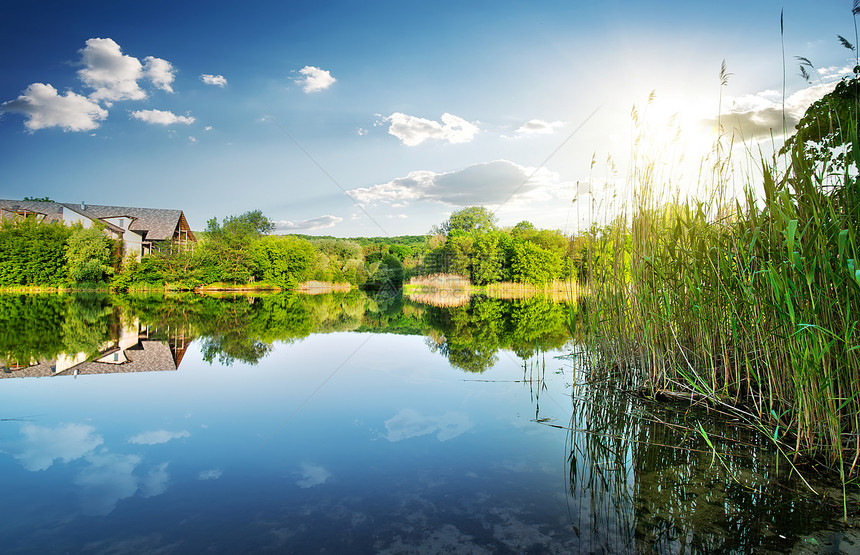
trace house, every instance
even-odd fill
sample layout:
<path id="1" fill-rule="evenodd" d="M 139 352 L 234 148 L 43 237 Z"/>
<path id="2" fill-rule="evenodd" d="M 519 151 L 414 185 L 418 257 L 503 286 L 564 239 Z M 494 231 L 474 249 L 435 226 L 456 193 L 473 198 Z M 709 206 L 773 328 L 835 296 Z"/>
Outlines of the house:
<path id="1" fill-rule="evenodd" d="M 41 201 L 5 200 L 0 199 L 0 219 L 17 219 L 31 217 L 44 222 L 60 222 L 66 225 L 79 224 L 88 229 L 94 222 L 99 222 L 105 227 L 105 231 L 111 238 L 122 239 L 124 256 L 136 251 L 138 257 L 152 253 L 153 248 L 158 249 L 158 243 L 173 240 L 185 247 L 196 240 L 181 210 L 141 208 L 54 202 Z"/>

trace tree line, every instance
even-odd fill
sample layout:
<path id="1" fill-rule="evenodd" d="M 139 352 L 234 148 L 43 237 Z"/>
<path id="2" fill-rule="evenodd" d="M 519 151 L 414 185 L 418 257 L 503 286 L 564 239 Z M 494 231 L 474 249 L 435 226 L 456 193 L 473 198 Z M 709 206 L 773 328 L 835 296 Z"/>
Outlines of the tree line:
<path id="1" fill-rule="evenodd" d="M 477 205 L 456 211 L 427 235 L 342 239 L 336 237 L 274 234 L 274 224 L 260 210 L 208 221 L 205 231 L 197 233 L 198 241 L 188 246 L 168 241 L 154 246 L 152 254 L 138 259 L 133 254 L 123 258 L 121 241 L 109 238 L 97 223 L 89 228 L 42 222 L 29 218 L 0 222 L 0 287 L 94 287 L 121 290 L 166 288 L 188 290 L 213 284 L 244 285 L 290 289 L 305 281 L 339 282 L 367 288 L 399 287 L 404 279 L 417 274 L 442 273 L 460 274 L 480 285 L 501 281 L 523 282 L 539 285 L 559 279 L 569 279 L 579 274 L 575 261 L 576 241 L 555 230 L 542 230 L 525 221 L 510 228 L 500 228 L 493 213 Z"/>

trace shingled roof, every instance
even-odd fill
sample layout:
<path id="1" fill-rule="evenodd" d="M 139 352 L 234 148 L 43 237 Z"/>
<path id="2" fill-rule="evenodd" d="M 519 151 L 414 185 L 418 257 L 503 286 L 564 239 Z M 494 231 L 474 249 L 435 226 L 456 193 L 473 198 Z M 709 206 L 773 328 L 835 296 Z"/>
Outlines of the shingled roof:
<path id="1" fill-rule="evenodd" d="M 145 241 L 158 241 L 171 239 L 184 216 L 182 210 L 127 207 L 103 205 L 93 205 L 82 203 L 69 203 L 34 201 L 4 200 L 0 199 L 0 210 L 17 212 L 23 210 L 44 215 L 44 220 L 50 222 L 63 220 L 63 207 L 82 215 L 92 220 L 102 220 L 108 218 L 128 218 L 132 220 L 128 229 L 140 233 Z"/>

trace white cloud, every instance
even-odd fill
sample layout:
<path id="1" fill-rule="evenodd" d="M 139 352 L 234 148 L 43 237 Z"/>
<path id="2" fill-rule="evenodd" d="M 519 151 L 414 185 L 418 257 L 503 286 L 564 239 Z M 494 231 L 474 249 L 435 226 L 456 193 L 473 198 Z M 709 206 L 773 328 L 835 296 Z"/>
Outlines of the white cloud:
<path id="1" fill-rule="evenodd" d="M 190 437 L 190 433 L 184 430 L 177 432 L 172 432 L 165 430 L 156 430 L 154 431 L 145 432 L 129 438 L 128 442 L 133 444 L 142 445 L 149 445 L 162 444 L 172 440 Z"/>
<path id="2" fill-rule="evenodd" d="M 2 111 L 23 113 L 26 117 L 25 126 L 32 131 L 49 127 L 60 127 L 67 131 L 89 131 L 99 127 L 99 121 L 107 118 L 108 112 L 93 101 L 68 90 L 65 95 L 60 96 L 55 88 L 47 84 L 33 83 L 15 100 L 7 101 L 2 104 Z"/>
<path id="3" fill-rule="evenodd" d="M 221 75 L 201 74 L 200 79 L 206 84 L 220 87 L 224 88 L 227 84 L 227 79 Z"/>
<path id="4" fill-rule="evenodd" d="M 175 124 L 182 124 L 189 125 L 195 121 L 195 117 L 178 116 L 169 111 L 165 111 L 155 109 L 151 110 L 143 110 L 131 112 L 132 117 L 150 124 L 159 124 L 165 126 Z"/>
<path id="5" fill-rule="evenodd" d="M 320 465 L 306 463 L 301 465 L 301 472 L 302 478 L 295 483 L 302 488 L 308 488 L 323 484 L 333 475 L 330 472 Z"/>
<path id="6" fill-rule="evenodd" d="M 395 442 L 438 432 L 437 439 L 443 442 L 454 438 L 474 427 L 467 414 L 456 412 L 447 412 L 439 416 L 425 416 L 412 409 L 402 409 L 395 416 L 384 422 L 387 432 L 385 436 L 390 442 Z"/>
<path id="7" fill-rule="evenodd" d="M 193 144 L 198 142 L 198 141 L 195 137 L 191 136 L 188 137 L 189 142 Z"/>
<path id="8" fill-rule="evenodd" d="M 564 122 L 558 121 L 552 122 L 548 122 L 538 119 L 532 119 L 520 126 L 516 131 L 516 133 L 521 135 L 542 134 L 550 134 L 554 133 L 555 128 L 562 127 L 564 126 Z"/>
<path id="9" fill-rule="evenodd" d="M 492 162 L 476 164 L 460 170 L 444 173 L 437 173 L 430 171 L 414 171 L 403 177 L 395 179 L 387 183 L 364 188 L 354 189 L 348 192 L 356 201 L 369 204 L 380 203 L 403 205 L 405 203 L 422 200 L 439 202 L 454 206 L 483 205 L 499 205 L 514 196 L 521 197 L 541 189 L 551 189 L 563 187 L 558 175 L 544 168 L 537 169 L 522 166 L 506 160 L 498 160 Z"/>
<path id="10" fill-rule="evenodd" d="M 303 76 L 293 79 L 297 84 L 301 85 L 305 93 L 309 93 L 316 92 L 328 89 L 336 80 L 329 71 L 313 66 L 306 66 L 298 71 Z"/>
<path id="11" fill-rule="evenodd" d="M 830 82 L 807 87 L 787 97 L 783 111 L 782 95 L 779 91 L 769 90 L 728 100 L 729 110 L 719 118 L 722 126 L 728 130 L 734 129 L 739 130 L 743 137 L 751 139 L 771 137 L 771 133 L 781 135 L 783 127 L 783 116 L 785 119 L 784 126 L 791 133 L 810 105 L 834 89 L 836 82 Z M 716 128 L 717 118 L 710 118 L 703 123 Z"/>
<path id="12" fill-rule="evenodd" d="M 222 475 L 222 470 L 218 468 L 212 469 L 201 471 L 198 475 L 198 480 L 210 480 L 219 479 Z"/>
<path id="13" fill-rule="evenodd" d="M 82 55 L 81 64 L 85 67 L 77 72 L 83 84 L 95 90 L 90 95 L 91 100 L 104 101 L 109 108 L 114 101 L 129 100 L 140 100 L 146 98 L 147 94 L 139 85 L 140 79 L 148 79 L 156 88 L 173 93 L 172 84 L 175 78 L 175 69 L 169 61 L 151 56 L 145 57 L 143 65 L 137 58 L 122 53 L 121 47 L 111 38 L 91 38 L 86 41 L 86 46 L 79 51 Z"/>
<path id="14" fill-rule="evenodd" d="M 154 86 L 167 92 L 173 93 L 172 84 L 175 78 L 175 71 L 171 63 L 163 59 L 147 56 L 145 59 L 145 64 L 143 70 L 144 76 L 150 79 Z"/>
<path id="15" fill-rule="evenodd" d="M 441 118 L 441 123 L 435 121 L 395 112 L 382 120 L 391 123 L 388 132 L 399 139 L 407 146 L 415 146 L 427 140 L 432 139 L 446 141 L 452 144 L 470 142 L 480 130 L 475 124 L 452 114 L 444 113 Z"/>
<path id="16" fill-rule="evenodd" d="M 276 231 L 292 231 L 305 230 L 309 231 L 330 228 L 343 221 L 343 218 L 331 215 L 325 215 L 317 218 L 309 219 L 298 222 L 286 221 L 282 221 L 276 222 Z"/>
<path id="17" fill-rule="evenodd" d="M 42 427 L 30 424 L 23 424 L 19 430 L 23 437 L 20 453 L 13 455 L 22 465 L 26 469 L 30 471 L 39 471 L 48 469 L 56 459 L 66 463 L 82 457 L 104 443 L 102 436 L 97 434 L 92 426 L 80 424 L 66 424 L 51 428 Z"/>
<path id="18" fill-rule="evenodd" d="M 204 126 L 204 131 L 210 131 L 214 128 L 210 125 L 205 127 Z"/>
<path id="19" fill-rule="evenodd" d="M 88 86 L 96 90 L 89 97 L 98 100 L 104 100 L 109 102 L 121 100 L 138 100 L 146 98 L 146 94 L 139 86 L 137 81 L 143 76 L 143 66 L 137 58 L 122 54 L 120 46 L 111 39 L 92 38 L 86 41 L 86 47 L 80 51 L 84 68 L 78 71 L 79 78 Z"/>

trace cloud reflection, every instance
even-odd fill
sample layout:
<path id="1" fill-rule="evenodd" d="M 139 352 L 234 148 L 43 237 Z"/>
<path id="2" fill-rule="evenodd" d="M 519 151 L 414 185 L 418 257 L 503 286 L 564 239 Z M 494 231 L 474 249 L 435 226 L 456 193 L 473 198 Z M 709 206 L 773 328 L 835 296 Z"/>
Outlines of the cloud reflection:
<path id="1" fill-rule="evenodd" d="M 301 467 L 302 478 L 295 483 L 302 488 L 308 488 L 323 484 L 333 475 L 330 472 L 320 465 L 304 463 Z"/>
<path id="2" fill-rule="evenodd" d="M 144 432 L 130 438 L 129 443 L 141 445 L 153 445 L 166 443 L 173 439 L 178 439 L 190 437 L 190 432 L 184 430 L 177 432 L 172 432 L 165 430 L 156 430 L 154 431 Z"/>
<path id="3" fill-rule="evenodd" d="M 200 472 L 198 475 L 198 480 L 210 480 L 219 479 L 222 474 L 222 470 L 218 468 L 214 469 L 206 470 Z"/>
<path id="4" fill-rule="evenodd" d="M 119 500 L 133 496 L 138 491 L 138 478 L 132 474 L 141 460 L 139 456 L 107 453 L 91 454 L 85 459 L 91 464 L 75 477 L 74 483 L 83 488 L 82 504 L 85 513 L 93 515 L 105 515 L 111 512 Z"/>
<path id="5" fill-rule="evenodd" d="M 23 424 L 19 430 L 23 438 L 20 453 L 13 455 L 27 471 L 40 471 L 48 469 L 56 459 L 66 463 L 80 458 L 104 443 L 103 437 L 95 433 L 95 428 L 91 426 L 82 424 L 65 424 L 52 428 L 43 427 L 30 424 Z"/>
<path id="6" fill-rule="evenodd" d="M 456 412 L 446 412 L 439 416 L 425 416 L 412 409 L 403 409 L 384 423 L 388 433 L 384 436 L 391 442 L 395 442 L 410 438 L 436 433 L 438 441 L 446 441 L 462 434 L 474 427 L 467 414 Z"/>

